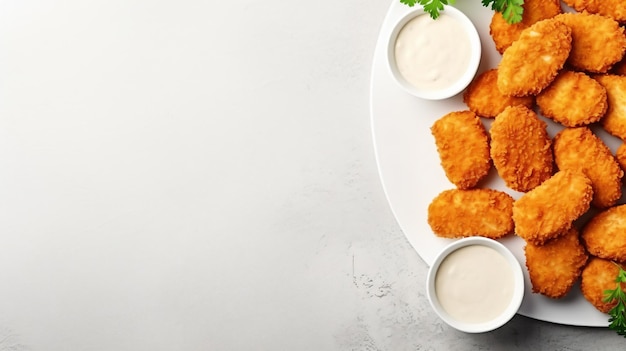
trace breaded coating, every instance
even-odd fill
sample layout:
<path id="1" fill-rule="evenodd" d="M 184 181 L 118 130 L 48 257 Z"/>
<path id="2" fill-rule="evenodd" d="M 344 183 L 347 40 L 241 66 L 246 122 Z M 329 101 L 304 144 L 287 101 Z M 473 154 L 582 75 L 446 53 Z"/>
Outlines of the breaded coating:
<path id="1" fill-rule="evenodd" d="M 599 208 L 606 208 L 615 204 L 622 194 L 621 181 L 624 173 L 610 150 L 601 139 L 596 136 L 588 127 L 578 127 L 574 128 L 565 128 L 556 135 L 553 142 L 554 156 L 557 167 L 561 170 L 573 170 L 585 173 L 592 182 L 594 194 L 592 204 Z"/>
<path id="2" fill-rule="evenodd" d="M 513 24 L 508 24 L 500 12 L 494 12 L 490 25 L 490 34 L 494 42 L 497 51 L 501 54 L 516 40 L 517 40 L 524 29 L 529 27 L 538 21 L 554 17 L 562 12 L 560 0 L 525 0 L 522 6 L 524 10 L 521 22 Z"/>
<path id="3" fill-rule="evenodd" d="M 431 132 L 435 139 L 442 166 L 448 179 L 460 189 L 467 189 L 475 187 L 477 183 L 487 175 L 491 167 L 491 162 L 489 152 L 488 134 L 480 120 L 472 111 L 459 111 L 449 113 L 437 120 L 431 128 Z"/>
<path id="4" fill-rule="evenodd" d="M 474 236 L 482 236 L 495 239 L 505 236 L 513 231 L 512 210 L 514 199 L 505 192 L 491 189 L 474 189 L 468 190 L 452 189 L 440 193 L 430 204 L 428 208 L 428 223 L 435 234 L 440 237 L 451 238 Z"/>
<path id="5" fill-rule="evenodd" d="M 601 123 L 604 129 L 609 133 L 623 140 L 626 140 L 626 76 L 606 75 L 601 75 L 593 77 L 603 85 L 607 92 L 608 102 L 608 108 L 604 118 L 602 118 Z"/>
<path id="6" fill-rule="evenodd" d="M 590 13 L 602 15 L 609 17 L 621 23 L 626 24 L 626 2 L 622 0 L 564 0 L 564 3 L 573 8 L 577 11 L 580 12 L 586 11 Z"/>
<path id="7" fill-rule="evenodd" d="M 475 112 L 478 116 L 488 118 L 493 118 L 509 106 L 523 105 L 529 108 L 533 107 L 534 99 L 532 96 L 522 97 L 513 97 L 502 94 L 497 87 L 497 69 L 490 69 L 478 75 L 470 84 L 463 94 L 463 100 L 471 111 Z"/>
<path id="8" fill-rule="evenodd" d="M 577 229 L 572 227 L 564 235 L 549 241 L 542 246 L 538 246 L 531 243 L 526 244 L 525 249 L 526 265 L 532 285 L 532 291 L 553 298 L 562 298 L 569 292 L 574 284 L 579 278 L 583 268 L 587 261 L 588 256 L 583 245 L 579 239 L 579 233 Z"/>
<path id="9" fill-rule="evenodd" d="M 595 308 L 602 312 L 607 313 L 618 303 L 616 302 L 608 303 L 604 301 L 605 296 L 604 292 L 607 290 L 612 290 L 616 288 L 615 280 L 619 272 L 619 268 L 614 262 L 600 258 L 591 256 L 588 261 L 587 265 L 583 269 L 581 276 L 581 291 L 586 300 L 590 302 Z"/>
<path id="10" fill-rule="evenodd" d="M 618 148 L 615 155 L 617 161 L 623 171 L 626 171 L 626 143 L 622 143 Z"/>
<path id="11" fill-rule="evenodd" d="M 555 175 L 521 197 L 513 205 L 513 217 L 516 234 L 528 242 L 537 245 L 543 245 L 549 240 L 556 238 L 564 234 L 572 227 L 572 223 L 589 209 L 593 191 L 590 179 L 581 172 L 565 170 L 556 173 Z"/>
<path id="12" fill-rule="evenodd" d="M 563 13 L 554 18 L 561 21 L 571 28 L 572 44 L 571 52 L 567 61 L 571 66 L 579 70 L 595 73 L 605 73 L 616 63 L 622 59 L 626 50 L 626 36 L 623 29 L 616 20 L 599 15 L 584 13 Z"/>
<path id="13" fill-rule="evenodd" d="M 607 209 L 595 215 L 585 226 L 582 231 L 582 238 L 586 248 L 590 254 L 602 258 L 621 262 L 626 261 L 626 205 L 619 205 Z"/>
<path id="14" fill-rule="evenodd" d="M 498 67 L 498 77 L 497 84 L 500 91 L 505 95 L 516 96 L 536 95 L 551 83 L 563 66 L 569 55 L 572 45 L 571 29 L 562 22 L 555 19 L 546 19 L 538 22 L 523 31 L 520 36 L 504 53 Z"/>
<path id="15" fill-rule="evenodd" d="M 606 90 L 600 83 L 583 73 L 563 70 L 557 76 L 553 82 L 536 97 L 536 103 L 543 115 L 567 127 L 574 127 L 597 122 L 605 115 L 608 107 L 608 100 Z"/>
<path id="16" fill-rule="evenodd" d="M 551 148 L 551 141 L 546 130 L 547 124 L 539 118 L 535 112 L 524 106 L 512 106 L 507 108 L 496 117 L 490 128 L 491 141 L 490 146 L 491 157 L 494 165 L 500 176 L 509 188 L 517 191 L 524 192 L 531 190 L 553 175 L 553 156 Z"/>

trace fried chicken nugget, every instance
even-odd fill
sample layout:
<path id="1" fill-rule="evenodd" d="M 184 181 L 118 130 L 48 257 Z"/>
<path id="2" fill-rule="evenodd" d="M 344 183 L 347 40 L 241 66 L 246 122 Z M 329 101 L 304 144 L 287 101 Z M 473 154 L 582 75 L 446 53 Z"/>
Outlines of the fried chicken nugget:
<path id="1" fill-rule="evenodd" d="M 567 127 L 574 127 L 597 122 L 605 115 L 608 107 L 608 101 L 606 89 L 597 81 L 583 73 L 564 70 L 559 73 L 554 81 L 536 97 L 536 102 L 541 113 L 545 116 Z"/>
<path id="2" fill-rule="evenodd" d="M 522 105 L 531 108 L 535 99 L 531 96 L 523 97 L 513 97 L 502 94 L 497 87 L 497 69 L 490 69 L 478 75 L 470 84 L 463 94 L 463 100 L 471 111 L 475 112 L 478 116 L 488 118 L 493 118 L 504 110 L 508 106 Z"/>
<path id="3" fill-rule="evenodd" d="M 459 111 L 446 114 L 435 122 L 431 128 L 431 132 L 435 139 L 442 166 L 448 179 L 460 189 L 468 189 L 473 187 L 488 174 L 491 167 L 491 161 L 489 153 L 489 146 L 488 135 L 479 118 L 472 111 Z"/>
<path id="4" fill-rule="evenodd" d="M 513 217 L 516 234 L 528 242 L 537 245 L 544 245 L 547 241 L 563 235 L 572 227 L 572 223 L 589 209 L 593 193 L 591 180 L 581 172 L 562 170 L 541 184 L 518 199 L 513 205 Z"/>
<path id="5" fill-rule="evenodd" d="M 592 182 L 593 190 L 593 205 L 599 208 L 606 208 L 615 204 L 622 194 L 621 182 L 624 172 L 610 150 L 603 141 L 599 138 L 587 127 L 578 127 L 576 128 L 566 128 L 555 135 L 553 147 L 556 165 L 561 170 L 573 170 L 585 173 Z"/>
<path id="6" fill-rule="evenodd" d="M 534 188 L 553 175 L 553 156 L 551 148 L 551 141 L 546 130 L 547 124 L 539 118 L 535 112 L 524 106 L 512 106 L 507 108 L 496 117 L 490 128 L 491 141 L 490 146 L 490 151 L 494 166 L 508 187 L 516 191 L 525 192 Z"/>
<path id="7" fill-rule="evenodd" d="M 602 258 L 621 262 L 626 261 L 626 205 L 619 205 L 607 209 L 595 215 L 584 227 L 582 231 L 582 239 L 589 253 L 592 255 Z"/>
<path id="8" fill-rule="evenodd" d="M 562 298 L 569 292 L 574 284 L 579 278 L 583 268 L 588 258 L 586 251 L 579 239 L 579 233 L 577 229 L 572 227 L 564 235 L 549 241 L 542 246 L 538 246 L 531 243 L 527 243 L 524 250 L 526 259 L 526 265 L 532 285 L 532 291 L 553 298 Z"/>
<path id="9" fill-rule="evenodd" d="M 509 25 L 500 12 L 494 12 L 490 25 L 490 34 L 494 42 L 497 51 L 501 54 L 516 40 L 518 39 L 522 31 L 535 23 L 545 19 L 551 18 L 563 12 L 562 11 L 560 0 L 525 0 L 522 6 L 524 10 L 521 22 Z"/>
<path id="10" fill-rule="evenodd" d="M 603 85 L 607 92 L 608 102 L 608 109 L 601 121 L 603 128 L 609 133 L 623 140 L 626 140 L 626 76 L 606 75 L 601 75 L 593 77 Z"/>
<path id="11" fill-rule="evenodd" d="M 511 196 L 504 192 L 491 189 L 475 189 L 467 190 L 453 189 L 444 191 L 432 200 L 428 208 L 428 223 L 435 234 L 440 237 L 451 238 L 474 236 L 482 236 L 495 239 L 505 236 L 513 231 L 512 209 L 514 200 Z"/>
<path id="12" fill-rule="evenodd" d="M 605 73 L 616 63 L 622 59 L 626 50 L 626 36 L 624 33 L 624 28 L 620 27 L 618 22 L 610 18 L 599 15 L 584 13 L 565 13 L 556 16 L 555 19 L 563 22 L 571 29 L 572 43 L 571 51 L 567 62 L 576 69 L 594 73 Z"/>
<path id="13" fill-rule="evenodd" d="M 595 308 L 602 312 L 607 313 L 615 306 L 617 302 L 608 303 L 604 301 L 604 294 L 605 290 L 614 289 L 616 288 L 615 280 L 619 272 L 619 268 L 614 262 L 600 258 L 591 256 L 588 261 L 587 265 L 583 269 L 581 276 L 581 291 L 586 300 L 590 302 Z"/>
<path id="14" fill-rule="evenodd" d="M 622 0 L 564 0 L 564 3 L 573 8 L 577 11 L 580 12 L 586 11 L 590 13 L 602 15 L 609 17 L 621 23 L 626 23 L 626 3 Z"/>
<path id="15" fill-rule="evenodd" d="M 572 46 L 571 29 L 562 22 L 555 19 L 547 19 L 538 22 L 522 31 L 519 38 L 504 52 L 498 67 L 498 77 L 497 82 L 498 88 L 504 95 L 517 96 L 536 95 L 550 84 L 564 65 L 570 53 Z"/>

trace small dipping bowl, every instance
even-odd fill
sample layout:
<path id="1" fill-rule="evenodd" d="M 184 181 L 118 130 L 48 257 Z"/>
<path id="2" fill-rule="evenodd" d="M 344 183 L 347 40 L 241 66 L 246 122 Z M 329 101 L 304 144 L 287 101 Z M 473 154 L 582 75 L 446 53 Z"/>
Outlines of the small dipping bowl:
<path id="1" fill-rule="evenodd" d="M 511 251 L 498 241 L 482 237 L 470 237 L 455 241 L 447 246 L 438 254 L 427 275 L 427 296 L 432 307 L 440 318 L 446 323 L 457 330 L 469 333 L 481 333 L 491 331 L 500 327 L 512 319 L 519 309 L 524 295 L 524 278 L 521 265 Z"/>
<path id="2" fill-rule="evenodd" d="M 462 91 L 469 85 L 476 74 L 480 63 L 482 51 L 480 38 L 478 32 L 470 19 L 461 11 L 448 5 L 440 13 L 440 17 L 434 20 L 420 7 L 416 7 L 397 20 L 388 38 L 387 49 L 387 59 L 389 68 L 394 79 L 401 88 L 410 94 L 423 99 L 432 100 L 442 100 L 456 95 Z M 401 54 L 396 58 L 396 46 L 399 36 L 405 36 L 400 42 Z M 422 20 L 419 26 L 413 19 Z M 424 37 L 413 37 L 423 32 Z M 444 24 L 452 28 L 443 28 Z"/>

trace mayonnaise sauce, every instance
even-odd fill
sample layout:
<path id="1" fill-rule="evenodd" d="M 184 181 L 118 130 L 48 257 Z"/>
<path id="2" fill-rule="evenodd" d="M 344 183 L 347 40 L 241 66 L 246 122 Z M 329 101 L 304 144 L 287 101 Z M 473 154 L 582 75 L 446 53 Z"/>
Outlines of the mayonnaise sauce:
<path id="1" fill-rule="evenodd" d="M 399 32 L 395 45 L 395 59 L 399 71 L 408 83 L 421 90 L 436 90 L 445 88 L 458 81 L 469 68 L 471 52 L 470 38 L 459 21 L 452 16 L 442 13 L 435 21 L 427 15 L 420 15 L 409 21 Z"/>
<path id="2" fill-rule="evenodd" d="M 446 312 L 453 318 L 463 322 L 472 323 L 486 322 L 494 319 L 502 313 L 510 303 L 512 299 L 515 285 L 513 269 L 504 257 L 494 249 L 486 246 L 478 245 L 469 245 L 456 250 L 443 260 L 436 274 L 435 281 L 435 292 L 440 303 Z"/>

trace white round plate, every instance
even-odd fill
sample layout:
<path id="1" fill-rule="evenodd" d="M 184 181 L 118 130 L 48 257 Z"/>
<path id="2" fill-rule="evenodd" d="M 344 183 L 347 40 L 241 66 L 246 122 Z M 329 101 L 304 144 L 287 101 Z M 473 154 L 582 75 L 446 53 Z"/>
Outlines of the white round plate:
<path id="1" fill-rule="evenodd" d="M 412 96 L 400 89 L 392 78 L 385 60 L 385 43 L 395 20 L 411 9 L 397 0 L 393 1 L 382 25 L 376 47 L 372 68 L 370 99 L 371 122 L 377 162 L 382 183 L 391 208 L 400 226 L 410 243 L 425 262 L 430 266 L 438 253 L 451 241 L 434 236 L 427 222 L 427 208 L 431 200 L 442 191 L 455 187 L 447 179 L 441 167 L 434 140 L 430 132 L 431 123 L 448 112 L 467 109 L 460 95 L 441 101 L 427 101 Z M 524 269 L 527 290 L 519 313 L 532 318 L 561 324 L 604 327 L 608 325 L 608 315 L 598 311 L 584 299 L 577 284 L 564 299 L 556 300 L 532 293 L 528 272 Z M 483 55 L 479 72 L 497 66 L 500 57 L 488 32 L 493 11 L 482 6 L 479 0 L 458 1 L 455 6 L 467 14 L 476 26 L 481 37 Z M 512 235 L 500 241 L 512 250 L 524 268 L 523 239 Z M 493 170 L 485 186 L 505 191 L 517 198 L 521 195 L 508 189 Z M 618 140 L 599 129 L 594 129 L 614 153 L 619 144 Z M 548 132 L 552 138 L 561 127 L 545 119 L 548 124 Z M 487 127 L 490 121 L 484 120 Z"/>

